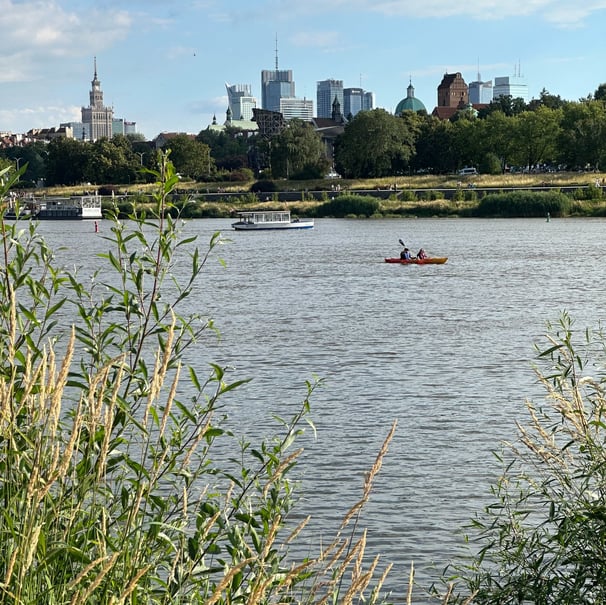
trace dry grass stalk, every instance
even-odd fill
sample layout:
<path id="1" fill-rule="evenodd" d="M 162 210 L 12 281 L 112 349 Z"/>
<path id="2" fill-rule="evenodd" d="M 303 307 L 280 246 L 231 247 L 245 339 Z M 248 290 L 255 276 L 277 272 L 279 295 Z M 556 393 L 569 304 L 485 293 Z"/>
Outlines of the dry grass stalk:
<path id="1" fill-rule="evenodd" d="M 412 605 L 412 594 L 414 583 L 414 574 L 415 576 L 414 567 L 414 562 L 411 562 L 410 569 L 408 585 L 407 594 L 407 605 Z"/>
<path id="2" fill-rule="evenodd" d="M 205 605 L 213 605 L 222 598 L 222 594 L 225 589 L 232 580 L 234 576 L 247 566 L 254 562 L 255 558 L 246 558 L 227 571 L 224 577 L 216 587 L 209 599 L 205 603 Z M 247 605 L 253 605 L 251 602 Z"/>
<path id="3" fill-rule="evenodd" d="M 196 451 L 199 444 L 205 437 L 207 432 L 211 427 L 212 419 L 212 414 L 208 414 L 204 425 L 199 428 L 196 434 L 192 440 L 183 458 L 182 467 L 184 468 L 188 466 L 191 460 L 191 458 Z"/>
<path id="4" fill-rule="evenodd" d="M 137 586 L 141 578 L 151 569 L 151 565 L 147 565 L 140 569 L 136 574 L 130 581 L 123 592 L 120 595 L 118 603 L 124 603 L 126 599 L 130 596 Z"/>
<path id="5" fill-rule="evenodd" d="M 72 598 L 69 605 L 75 605 L 86 604 L 88 598 L 92 595 L 103 579 L 113 567 L 121 554 L 120 552 L 115 552 L 109 559 L 97 575 L 93 582 L 82 591 L 77 591 Z"/>
<path id="6" fill-rule="evenodd" d="M 288 544 L 292 543 L 304 528 L 310 521 L 311 516 L 309 515 L 299 523 L 286 539 L 284 543 Z"/>
<path id="7" fill-rule="evenodd" d="M 301 448 L 291 454 L 282 461 L 272 474 L 268 481 L 265 485 L 263 489 L 263 497 L 266 497 L 268 493 L 274 483 L 280 479 L 285 469 L 289 467 L 301 454 L 303 452 L 303 448 Z"/>
<path id="8" fill-rule="evenodd" d="M 394 420 L 390 430 L 377 456 L 373 465 L 366 475 L 365 480 L 362 498 L 348 511 L 341 525 L 342 529 L 346 526 L 352 518 L 358 514 L 368 501 L 372 490 L 374 479 L 381 467 L 383 459 L 387 452 L 389 444 L 394 436 L 397 424 L 397 420 Z"/>
<path id="9" fill-rule="evenodd" d="M 144 424 L 147 425 L 149 413 L 154 403 L 157 399 L 163 386 L 167 371 L 172 355 L 172 344 L 174 340 L 174 336 L 176 319 L 174 313 L 172 313 L 172 320 L 166 335 L 166 341 L 163 349 L 156 354 L 156 358 L 154 370 L 151 381 L 144 417 Z"/>

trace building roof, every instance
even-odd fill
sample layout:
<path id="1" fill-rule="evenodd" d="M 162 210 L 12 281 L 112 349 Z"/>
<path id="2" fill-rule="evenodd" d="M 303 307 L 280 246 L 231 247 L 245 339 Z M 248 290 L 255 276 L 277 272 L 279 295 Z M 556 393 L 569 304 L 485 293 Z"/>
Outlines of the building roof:
<path id="1" fill-rule="evenodd" d="M 400 115 L 404 111 L 408 110 L 416 112 L 421 111 L 426 111 L 424 104 L 418 99 L 414 95 L 414 88 L 411 82 L 407 88 L 407 96 L 398 103 L 395 110 L 395 115 Z"/>
<path id="2" fill-rule="evenodd" d="M 459 111 L 459 107 L 436 106 L 432 112 L 432 116 L 438 117 L 439 119 L 446 120 L 450 119 L 453 115 Z"/>
<path id="3" fill-rule="evenodd" d="M 478 111 L 487 107 L 487 104 L 476 104 L 468 103 L 465 107 L 457 106 L 459 107 L 436 106 L 433 110 L 431 115 L 440 119 L 445 120 L 451 119 L 458 112 L 466 110 L 471 111 L 477 116 Z"/>

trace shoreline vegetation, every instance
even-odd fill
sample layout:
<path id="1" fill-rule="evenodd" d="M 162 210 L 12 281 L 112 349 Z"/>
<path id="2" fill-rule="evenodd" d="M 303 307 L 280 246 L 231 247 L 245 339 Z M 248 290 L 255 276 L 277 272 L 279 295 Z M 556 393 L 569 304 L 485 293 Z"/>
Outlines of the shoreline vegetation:
<path id="1" fill-rule="evenodd" d="M 282 180 L 227 184 L 208 183 L 180 180 L 173 193 L 172 200 L 183 218 L 232 218 L 237 210 L 289 208 L 295 216 L 323 218 L 458 217 L 519 217 L 606 216 L 606 173 L 586 172 L 557 172 L 553 173 L 486 175 L 420 175 L 361 180 L 325 179 L 310 181 Z M 103 197 L 105 212 L 117 207 L 120 216 L 128 215 L 134 206 L 142 209 L 150 202 L 153 186 L 145 184 L 134 184 L 129 186 L 100 185 L 96 188 Z M 57 187 L 31 191 L 34 196 L 54 196 L 79 195 L 93 186 L 87 184 L 79 187 Z"/>
<path id="2" fill-rule="evenodd" d="M 394 419 L 364 477 L 358 500 L 321 544 L 309 544 L 307 557 L 295 557 L 292 549 L 308 519 L 292 475 L 302 453 L 298 439 L 305 430 L 315 432 L 311 416 L 315 389 L 322 387 L 322 378 L 302 382 L 301 405 L 288 418 L 274 417 L 273 433 L 256 445 L 229 430 L 227 395 L 250 380 L 233 377 L 229 367 L 189 365 L 191 346 L 207 337 L 219 337 L 212 318 L 187 312 L 181 303 L 194 294 L 206 262 L 222 239 L 219 232 L 213 233 L 205 251 L 182 231 L 172 194 L 180 179 L 166 156 L 162 156 L 152 200 L 142 214 L 134 206 L 128 224 L 112 212 L 104 266 L 86 277 L 60 266 L 32 220 L 26 229 L 16 221 L 5 222 L 3 208 L 19 176 L 0 168 L 0 228 L 4 261 L 0 277 L 0 465 L 3 470 L 0 495 L 5 510 L 0 519 L 0 604 L 54 603 L 135 605 L 326 604 L 413 605 L 417 598 L 442 605 L 501 605 L 505 603 L 606 603 L 604 568 L 606 506 L 604 336 L 602 328 L 579 330 L 567 313 L 547 328 L 546 341 L 536 345 L 536 374 L 546 393 L 543 405 L 527 401 L 527 422 L 517 424 L 518 439 L 494 452 L 501 468 L 492 486 L 493 502 L 481 509 L 465 529 L 470 552 L 444 570 L 441 581 L 430 588 L 416 585 L 412 561 L 406 595 L 387 592 L 386 581 L 392 563 L 366 552 L 365 507 L 398 425 Z M 187 243 L 190 264 L 181 278 L 171 273 L 176 254 Z M 344 209 L 338 197 L 325 202 L 335 213 Z M 557 191 L 543 193 L 573 199 Z M 227 461 L 219 452 L 234 451 Z"/>

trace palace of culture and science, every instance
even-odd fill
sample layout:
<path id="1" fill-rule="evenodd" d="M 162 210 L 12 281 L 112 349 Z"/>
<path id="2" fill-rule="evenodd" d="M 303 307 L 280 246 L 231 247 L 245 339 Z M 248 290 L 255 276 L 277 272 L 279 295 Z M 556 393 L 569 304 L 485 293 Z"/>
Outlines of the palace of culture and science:
<path id="1" fill-rule="evenodd" d="M 136 132 L 136 122 L 128 122 L 122 119 L 115 119 L 113 107 L 105 106 L 103 102 L 103 94 L 97 72 L 96 57 L 94 63 L 94 73 L 89 96 L 89 107 L 81 107 L 82 122 L 61 123 L 61 128 L 71 128 L 74 138 L 86 141 L 95 141 L 101 138 L 110 138 L 117 134 L 131 134 Z"/>

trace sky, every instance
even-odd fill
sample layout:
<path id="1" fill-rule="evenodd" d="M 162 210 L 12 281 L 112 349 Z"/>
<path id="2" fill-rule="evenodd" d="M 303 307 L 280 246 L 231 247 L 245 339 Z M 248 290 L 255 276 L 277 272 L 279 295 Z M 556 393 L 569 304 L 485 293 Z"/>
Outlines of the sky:
<path id="1" fill-rule="evenodd" d="M 33 128 L 55 127 L 64 122 L 81 121 L 81 106 L 88 106 L 95 59 L 105 105 L 113 106 L 115 117 L 136 122 L 138 131 L 151 140 L 162 132 L 199 133 L 215 119 L 223 124 L 227 105 L 225 84 L 249 84 L 261 107 L 261 70 L 278 68 L 292 70 L 297 96 L 312 99 L 316 108 L 316 82 L 331 78 L 343 81 L 344 87 L 359 87 L 374 93 L 376 106 L 393 112 L 412 81 L 416 95 L 430 113 L 437 102 L 437 88 L 445 73 L 460 72 L 467 83 L 503 76 L 522 76 L 528 85 L 530 98 L 538 98 L 543 90 L 573 102 L 592 94 L 606 79 L 606 0 L 322 0 L 0 0 L 0 132 L 24 133 Z"/>

